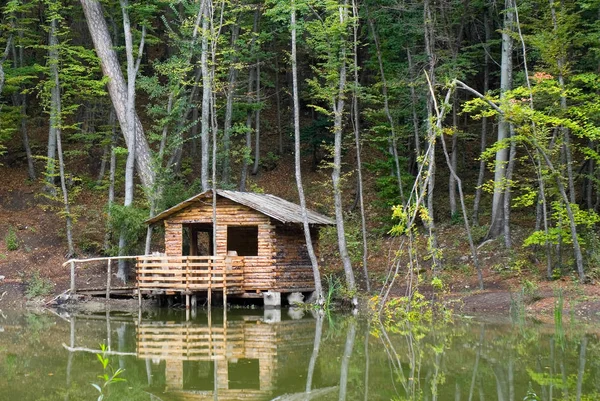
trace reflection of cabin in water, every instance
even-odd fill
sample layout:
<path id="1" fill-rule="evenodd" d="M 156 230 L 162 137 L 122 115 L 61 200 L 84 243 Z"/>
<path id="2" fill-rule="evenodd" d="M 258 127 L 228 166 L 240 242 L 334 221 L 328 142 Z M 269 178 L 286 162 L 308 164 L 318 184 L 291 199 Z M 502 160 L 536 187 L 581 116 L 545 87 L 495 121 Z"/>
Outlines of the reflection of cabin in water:
<path id="1" fill-rule="evenodd" d="M 191 322 L 171 323 L 149 322 L 139 324 L 137 328 L 137 352 L 139 358 L 150 359 L 164 367 L 165 387 L 161 398 L 167 400 L 265 400 L 277 394 L 278 381 L 285 382 L 286 391 L 304 391 L 305 384 L 300 381 L 295 386 L 289 382 L 297 381 L 298 374 L 305 374 L 307 368 L 313 341 L 315 321 L 311 319 L 289 320 L 268 324 L 258 319 L 245 317 L 244 320 L 230 320 L 224 323 L 203 323 Z M 290 358 L 294 360 L 294 364 L 287 363 Z"/>
<path id="2" fill-rule="evenodd" d="M 149 225 L 164 222 L 165 236 L 165 256 L 144 256 L 138 258 L 138 284 L 143 292 L 176 292 L 191 294 L 214 291 L 246 297 L 261 296 L 262 291 L 283 292 L 310 292 L 314 290 L 313 274 L 304 236 L 300 206 L 272 195 L 222 190 L 216 190 L 216 214 L 213 217 L 212 190 L 201 193 L 167 210 L 148 220 Z M 319 226 L 334 224 L 331 219 L 316 212 L 307 211 L 313 242 L 316 250 Z M 213 249 L 213 227 L 216 227 L 216 249 Z"/>

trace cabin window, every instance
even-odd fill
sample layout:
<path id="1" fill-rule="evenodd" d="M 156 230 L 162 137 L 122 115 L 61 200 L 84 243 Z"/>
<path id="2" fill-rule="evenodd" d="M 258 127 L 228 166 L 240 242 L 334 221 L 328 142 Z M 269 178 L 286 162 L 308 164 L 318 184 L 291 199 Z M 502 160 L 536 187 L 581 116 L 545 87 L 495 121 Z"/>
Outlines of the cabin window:
<path id="1" fill-rule="evenodd" d="M 228 252 L 235 251 L 238 256 L 258 256 L 258 226 L 227 226 L 227 248 Z"/>
<path id="2" fill-rule="evenodd" d="M 251 359 L 241 358 L 236 361 L 229 361 L 228 364 L 229 390 L 241 389 L 249 389 L 260 390 L 260 378 L 259 359 Z"/>
<path id="3" fill-rule="evenodd" d="M 214 390 L 214 361 L 183 361 L 183 390 L 202 391 L 210 391 Z"/>
<path id="4" fill-rule="evenodd" d="M 182 228 L 183 230 L 182 234 L 183 238 L 182 243 L 182 256 L 213 256 L 212 231 L 212 224 L 184 224 Z"/>

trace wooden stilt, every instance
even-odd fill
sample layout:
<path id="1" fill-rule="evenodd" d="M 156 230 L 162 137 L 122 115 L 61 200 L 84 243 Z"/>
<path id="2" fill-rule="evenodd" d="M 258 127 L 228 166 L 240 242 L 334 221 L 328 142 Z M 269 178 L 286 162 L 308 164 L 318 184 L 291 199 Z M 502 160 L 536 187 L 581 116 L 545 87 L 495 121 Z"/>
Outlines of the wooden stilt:
<path id="1" fill-rule="evenodd" d="M 208 265 L 208 291 L 207 295 L 208 305 L 209 310 L 211 309 L 212 303 L 212 260 L 209 260 Z"/>
<path id="2" fill-rule="evenodd" d="M 71 294 L 75 294 L 76 293 L 75 274 L 75 262 L 73 261 L 70 262 L 71 272 Z"/>
<path id="3" fill-rule="evenodd" d="M 112 259 L 108 259 L 107 264 L 107 276 L 106 293 L 106 297 L 107 301 L 109 298 L 110 300 L 111 275 L 112 277 L 111 260 Z"/>
<path id="4" fill-rule="evenodd" d="M 223 281 L 223 306 L 226 310 L 227 306 L 227 282 L 226 278 L 227 272 L 229 269 L 231 265 L 230 258 L 226 256 L 225 262 L 223 266 L 223 273 L 222 277 Z"/>
<path id="5" fill-rule="evenodd" d="M 188 294 L 186 294 L 186 310 L 189 310 L 190 308 L 190 295 Z"/>

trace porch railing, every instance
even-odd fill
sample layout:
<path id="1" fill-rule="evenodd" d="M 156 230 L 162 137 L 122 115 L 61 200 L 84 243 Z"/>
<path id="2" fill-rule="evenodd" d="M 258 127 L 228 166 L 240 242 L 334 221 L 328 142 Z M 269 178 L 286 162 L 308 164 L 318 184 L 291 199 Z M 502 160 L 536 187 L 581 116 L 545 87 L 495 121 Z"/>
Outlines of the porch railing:
<path id="1" fill-rule="evenodd" d="M 222 291 L 226 293 L 233 293 L 242 292 L 244 276 L 243 265 L 243 258 L 234 256 L 161 256 L 148 255 L 137 257 L 137 266 L 136 270 L 138 289 L 145 292 L 166 292 L 170 291 L 186 293 L 201 291 Z"/>

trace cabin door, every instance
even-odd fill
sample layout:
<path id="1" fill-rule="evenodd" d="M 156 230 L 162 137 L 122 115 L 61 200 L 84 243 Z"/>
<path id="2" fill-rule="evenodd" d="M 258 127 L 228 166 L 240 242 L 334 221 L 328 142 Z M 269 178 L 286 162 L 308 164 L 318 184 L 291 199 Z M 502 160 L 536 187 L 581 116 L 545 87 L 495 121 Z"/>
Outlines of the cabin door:
<path id="1" fill-rule="evenodd" d="M 213 229 L 211 224 L 184 224 L 183 227 L 182 256 L 214 256 L 213 241 Z"/>

